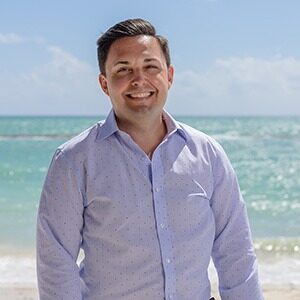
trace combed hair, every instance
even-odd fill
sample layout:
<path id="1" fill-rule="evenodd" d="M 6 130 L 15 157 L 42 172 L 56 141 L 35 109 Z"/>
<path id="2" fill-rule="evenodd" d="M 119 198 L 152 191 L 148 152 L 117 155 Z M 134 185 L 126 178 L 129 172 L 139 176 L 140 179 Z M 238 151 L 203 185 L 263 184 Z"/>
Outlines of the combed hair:
<path id="1" fill-rule="evenodd" d="M 109 50 L 114 41 L 121 38 L 126 37 L 131 37 L 139 35 L 143 35 L 152 36 L 156 38 L 160 45 L 162 51 L 165 57 L 167 66 L 170 66 L 170 55 L 169 51 L 168 40 L 164 37 L 156 34 L 155 27 L 149 22 L 142 19 L 138 18 L 136 19 L 129 19 L 118 23 L 113 26 L 103 33 L 97 41 L 97 50 L 98 62 L 99 68 L 101 73 L 105 75 L 105 65 L 107 58 Z"/>

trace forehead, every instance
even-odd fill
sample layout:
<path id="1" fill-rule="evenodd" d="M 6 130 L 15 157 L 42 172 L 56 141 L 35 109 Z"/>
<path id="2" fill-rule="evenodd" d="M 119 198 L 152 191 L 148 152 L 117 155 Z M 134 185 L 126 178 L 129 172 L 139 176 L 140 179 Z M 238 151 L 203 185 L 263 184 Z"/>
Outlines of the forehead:
<path id="1" fill-rule="evenodd" d="M 159 43 L 155 37 L 152 36 L 140 35 L 132 37 L 124 37 L 117 40 L 112 44 L 109 50 L 107 58 L 107 64 L 112 63 L 118 60 L 128 60 L 142 58 L 147 58 L 152 57 L 161 60 L 165 58 L 163 54 Z"/>

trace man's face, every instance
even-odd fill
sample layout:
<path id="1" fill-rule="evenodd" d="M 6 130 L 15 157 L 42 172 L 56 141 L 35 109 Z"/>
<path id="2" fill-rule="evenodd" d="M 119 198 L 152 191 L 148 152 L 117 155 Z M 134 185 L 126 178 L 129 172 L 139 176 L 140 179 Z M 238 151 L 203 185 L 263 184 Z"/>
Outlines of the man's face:
<path id="1" fill-rule="evenodd" d="M 110 98 L 117 118 L 121 121 L 129 122 L 148 117 L 155 119 L 161 116 L 162 110 L 166 101 L 167 95 L 173 79 L 173 66 L 167 67 L 165 58 L 158 42 L 155 37 L 150 36 L 141 35 L 133 37 L 126 37 L 116 40 L 111 46 L 107 58 L 105 67 L 106 75 L 101 74 L 99 77 L 100 84 L 103 90 Z"/>

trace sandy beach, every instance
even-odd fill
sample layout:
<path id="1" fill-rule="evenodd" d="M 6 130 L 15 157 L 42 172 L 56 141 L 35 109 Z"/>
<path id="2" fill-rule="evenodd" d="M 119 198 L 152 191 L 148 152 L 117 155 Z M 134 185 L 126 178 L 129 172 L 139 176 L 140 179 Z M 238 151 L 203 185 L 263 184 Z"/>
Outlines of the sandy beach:
<path id="1" fill-rule="evenodd" d="M 300 286 L 296 286 L 290 285 L 286 286 L 282 285 L 283 286 L 271 285 L 263 285 L 263 291 L 264 299 L 267 300 L 282 300 L 286 299 L 293 300 L 299 300 L 300 298 Z M 214 293 L 215 289 L 213 289 L 213 296 L 217 299 L 215 300 L 219 300 L 221 299 L 217 293 L 217 295 Z"/>
<path id="2" fill-rule="evenodd" d="M 0 252 L 0 274 L 5 275 L 0 278 L 0 300 L 38 300 L 37 282 L 35 265 L 36 263 L 34 252 L 19 253 L 12 251 Z M 298 255 L 281 257 L 281 259 L 276 259 L 272 256 L 259 255 L 259 274 L 263 289 L 264 300 L 282 300 L 284 299 L 295 300 L 300 300 L 300 278 L 299 269 L 300 263 Z M 217 276 L 214 268 L 211 263 L 208 270 L 212 286 L 212 295 L 217 300 L 221 300 L 217 290 Z M 78 263 L 83 257 L 81 252 Z"/>
<path id="3" fill-rule="evenodd" d="M 300 286 L 291 285 L 285 286 L 265 285 L 267 286 L 263 286 L 263 289 L 265 300 L 281 300 L 285 299 L 294 300 L 300 300 Z M 33 288 L 27 287 L 12 287 L 6 288 L 2 287 L 0 290 L 0 300 L 37 300 L 38 296 L 37 289 L 32 287 Z M 216 290 L 217 289 L 213 288 L 213 294 L 216 300 L 220 300 L 220 297 L 216 294 Z"/>

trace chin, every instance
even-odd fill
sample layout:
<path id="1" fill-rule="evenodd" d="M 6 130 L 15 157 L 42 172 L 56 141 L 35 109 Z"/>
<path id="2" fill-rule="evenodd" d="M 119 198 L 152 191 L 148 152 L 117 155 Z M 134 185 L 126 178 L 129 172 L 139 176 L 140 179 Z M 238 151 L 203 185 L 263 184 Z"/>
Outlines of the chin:
<path id="1" fill-rule="evenodd" d="M 134 107 L 130 109 L 131 111 L 131 112 L 140 114 L 144 114 L 148 113 L 152 111 L 152 108 L 146 105 L 142 105 L 140 106 Z"/>

